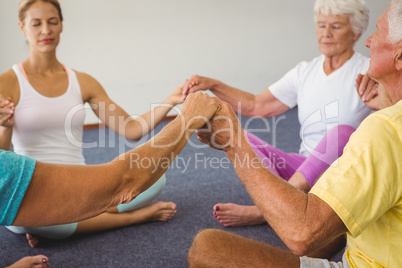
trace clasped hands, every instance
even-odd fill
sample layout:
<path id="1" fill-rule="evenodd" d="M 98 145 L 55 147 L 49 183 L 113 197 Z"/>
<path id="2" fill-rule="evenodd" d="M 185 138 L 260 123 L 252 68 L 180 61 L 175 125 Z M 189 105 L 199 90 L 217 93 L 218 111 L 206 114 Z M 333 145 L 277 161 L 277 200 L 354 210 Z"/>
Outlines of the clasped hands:
<path id="1" fill-rule="evenodd" d="M 191 128 L 195 129 L 199 140 L 204 143 L 215 149 L 226 151 L 231 148 L 239 144 L 243 132 L 238 118 L 229 104 L 219 99 L 200 92 L 195 93 L 191 93 L 187 96 L 182 108 L 182 114 L 188 121 L 196 119 L 196 121 L 192 123 Z"/>
<path id="2" fill-rule="evenodd" d="M 0 97 L 0 126 L 7 127 L 12 127 L 14 122 L 14 114 L 15 106 L 11 99 L 12 98 L 4 98 L 1 94 Z"/>

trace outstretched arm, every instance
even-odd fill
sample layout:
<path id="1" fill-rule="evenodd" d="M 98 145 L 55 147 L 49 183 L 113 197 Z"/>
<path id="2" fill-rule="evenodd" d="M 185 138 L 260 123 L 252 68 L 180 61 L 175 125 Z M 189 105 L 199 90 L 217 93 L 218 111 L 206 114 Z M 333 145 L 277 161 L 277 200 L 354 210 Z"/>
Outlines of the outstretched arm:
<path id="1" fill-rule="evenodd" d="M 249 117 L 257 116 L 268 117 L 273 117 L 281 114 L 290 109 L 289 107 L 280 101 L 271 93 L 269 89 L 265 90 L 263 93 L 255 95 L 227 85 L 217 80 L 211 78 L 194 75 L 188 80 L 188 85 L 183 86 L 183 94 L 184 96 L 189 93 L 208 89 L 225 102 L 229 103 L 235 112 Z"/>
<path id="2" fill-rule="evenodd" d="M 164 102 L 148 112 L 136 118 L 131 117 L 126 111 L 109 98 L 106 92 L 99 82 L 92 77 L 84 73 L 77 72 L 77 76 L 79 80 L 84 101 L 89 103 L 94 112 L 105 125 L 119 134 L 131 140 L 138 140 L 155 128 L 165 117 L 172 108 L 178 104 L 182 103 L 182 97 L 181 93 L 184 85 L 179 85 L 173 92 Z"/>
<path id="3" fill-rule="evenodd" d="M 240 179 L 245 186 L 248 192 L 268 222 L 292 252 L 297 255 L 305 255 L 327 244 L 334 239 L 347 231 L 346 227 L 330 206 L 314 195 L 304 193 L 270 172 L 256 155 L 250 146 L 237 118 L 228 105 L 220 104 L 221 109 L 211 120 L 211 125 L 209 129 L 205 128 L 197 132 L 199 139 L 214 148 L 225 150 L 229 159 L 231 160 Z"/>
<path id="4" fill-rule="evenodd" d="M 212 98 L 204 94 L 198 93 L 190 95 L 184 104 L 182 113 L 151 140 L 139 147 L 120 156 L 110 163 L 91 166 L 78 166 L 62 165 L 37 162 L 31 182 L 15 219 L 12 225 L 38 226 L 59 224 L 78 221 L 95 216 L 121 203 L 130 201 L 155 183 L 166 170 L 183 148 L 193 132 L 207 122 L 217 110 L 216 98 Z"/>

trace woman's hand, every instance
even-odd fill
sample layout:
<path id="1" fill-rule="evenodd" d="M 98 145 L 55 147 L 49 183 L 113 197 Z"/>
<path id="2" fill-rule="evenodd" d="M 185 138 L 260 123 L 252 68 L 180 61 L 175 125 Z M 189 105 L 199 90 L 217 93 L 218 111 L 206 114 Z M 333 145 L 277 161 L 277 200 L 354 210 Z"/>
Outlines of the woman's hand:
<path id="1" fill-rule="evenodd" d="M 361 99 L 370 109 L 375 110 L 379 110 L 391 106 L 392 104 L 391 98 L 390 98 L 388 93 L 383 86 L 372 79 L 366 74 L 365 75 L 359 74 L 356 80 L 356 89 Z"/>
<path id="2" fill-rule="evenodd" d="M 197 75 L 193 75 L 188 81 L 187 79 L 185 84 L 184 82 L 184 86 L 182 91 L 183 99 L 185 99 L 186 98 L 188 94 L 196 92 L 201 90 L 202 91 L 210 89 L 212 89 L 216 86 L 217 82 L 218 81 L 211 78 L 205 77 L 204 77 Z"/>
<path id="3" fill-rule="evenodd" d="M 15 106 L 11 99 L 12 98 L 7 98 L 7 99 L 0 95 L 0 126 L 9 128 L 13 127 L 14 123 L 14 114 Z"/>
<path id="4" fill-rule="evenodd" d="M 168 98 L 168 102 L 173 105 L 177 105 L 183 103 L 184 99 L 182 93 L 184 88 L 188 86 L 188 80 L 186 80 L 183 84 L 179 85 Z"/>

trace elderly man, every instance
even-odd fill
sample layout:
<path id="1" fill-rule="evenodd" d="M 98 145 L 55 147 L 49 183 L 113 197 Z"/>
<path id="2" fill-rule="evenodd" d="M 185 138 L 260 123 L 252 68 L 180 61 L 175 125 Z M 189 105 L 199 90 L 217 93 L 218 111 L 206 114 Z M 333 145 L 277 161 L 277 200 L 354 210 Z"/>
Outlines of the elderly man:
<path id="1" fill-rule="evenodd" d="M 339 161 L 338 167 L 329 169 L 307 195 L 274 175 L 260 162 L 255 161 L 257 157 L 249 145 L 236 117 L 229 105 L 221 104 L 222 108 L 212 119 L 210 129 L 201 130 L 198 134 L 200 140 L 215 148 L 225 150 L 229 158 L 235 166 L 236 172 L 265 218 L 291 251 L 285 250 L 218 230 L 207 230 L 197 234 L 189 253 L 189 262 L 191 267 L 379 267 L 400 267 L 402 263 L 402 192 L 401 180 L 402 176 L 402 48 L 402 0 L 393 0 L 391 5 L 378 21 L 376 32 L 366 40 L 366 46 L 370 48 L 371 60 L 368 74 L 383 86 L 388 93 L 394 105 L 369 116 L 352 136 Z M 341 262 L 335 263 L 324 259 L 310 258 L 304 256 L 324 246 L 345 233 L 347 234 L 347 248 Z M 222 130 L 217 135 L 212 133 L 218 129 Z M 221 129 L 231 129 L 226 132 Z"/>

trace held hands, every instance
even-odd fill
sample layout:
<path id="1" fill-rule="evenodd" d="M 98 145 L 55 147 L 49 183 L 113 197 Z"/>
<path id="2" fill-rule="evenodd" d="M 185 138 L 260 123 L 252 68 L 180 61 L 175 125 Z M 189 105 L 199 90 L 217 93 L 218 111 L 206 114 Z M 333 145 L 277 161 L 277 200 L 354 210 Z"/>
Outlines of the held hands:
<path id="1" fill-rule="evenodd" d="M 206 144 L 215 149 L 226 151 L 233 147 L 237 145 L 241 142 L 241 133 L 243 133 L 240 123 L 236 115 L 233 110 L 229 104 L 218 99 L 217 101 L 220 108 L 216 112 L 208 123 L 198 130 L 197 131 L 198 139 L 202 142 Z"/>
<path id="2" fill-rule="evenodd" d="M 183 84 L 179 85 L 168 98 L 168 102 L 174 106 L 182 103 L 186 99 L 184 98 L 182 93 L 185 87 L 188 87 L 188 80 L 186 80 Z"/>
<path id="3" fill-rule="evenodd" d="M 184 86 L 182 92 L 182 97 L 184 101 L 187 98 L 188 94 L 196 92 L 202 90 L 206 90 L 214 88 L 215 84 L 216 84 L 216 80 L 206 77 L 199 76 L 197 75 L 193 75 L 190 79 L 186 80 L 187 81 L 183 84 Z"/>
<path id="4" fill-rule="evenodd" d="M 361 99 L 370 109 L 375 110 L 379 110 L 387 107 L 392 105 L 392 102 L 388 94 L 388 93 L 382 85 L 377 83 L 376 81 L 372 79 L 366 74 L 365 75 L 359 74 L 356 80 L 356 89 Z"/>
<path id="5" fill-rule="evenodd" d="M 14 123 L 14 114 L 15 106 L 11 99 L 12 98 L 7 98 L 7 99 L 0 95 L 0 126 L 9 128 L 13 127 Z"/>
<path id="6" fill-rule="evenodd" d="M 187 127 L 194 130 L 200 128 L 209 121 L 212 116 L 219 110 L 219 99 L 212 97 L 207 94 L 199 93 L 189 94 L 182 106 L 182 119 L 183 117 Z"/>

